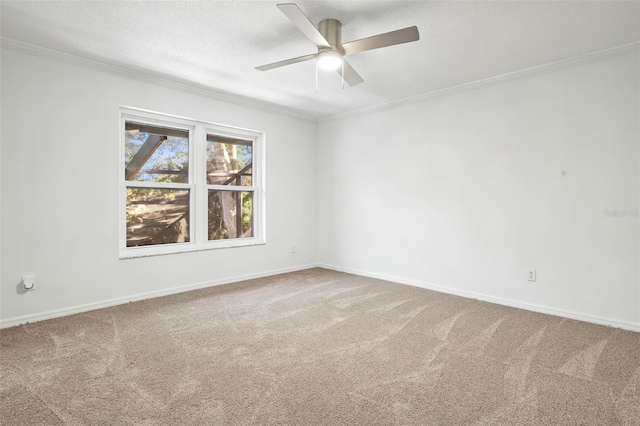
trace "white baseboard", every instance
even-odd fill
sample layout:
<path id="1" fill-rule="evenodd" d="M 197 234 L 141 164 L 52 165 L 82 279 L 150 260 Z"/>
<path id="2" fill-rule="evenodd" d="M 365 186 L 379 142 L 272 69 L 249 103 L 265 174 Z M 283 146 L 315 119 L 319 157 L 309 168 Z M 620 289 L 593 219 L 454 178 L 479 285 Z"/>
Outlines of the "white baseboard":
<path id="1" fill-rule="evenodd" d="M 35 322 L 80 313 L 128 303 L 142 300 L 165 296 L 188 291 L 232 283 L 286 273 L 309 269 L 317 266 L 315 263 L 299 266 L 244 275 L 175 287 L 162 290 L 143 293 L 111 299 L 103 301 L 57 309 L 39 313 L 9 318 L 0 320 L 0 329 L 14 326 L 22 324 Z"/>
<path id="2" fill-rule="evenodd" d="M 638 323 L 588 314 L 570 311 L 551 307 L 522 302 L 494 296 L 457 289 L 451 287 L 405 279 L 398 277 L 374 273 L 332 265 L 322 264 L 317 264 L 318 267 L 351 274 L 384 280 L 431 290 L 464 297 L 517 308 L 576 320 L 615 327 L 632 331 L 640 332 L 640 323 Z"/>
<path id="3" fill-rule="evenodd" d="M 156 291 L 116 298 L 94 303 L 86 304 L 0 320 L 0 328 L 5 328 L 89 311 L 127 303 L 199 289 L 292 272 L 318 267 L 351 274 L 384 280 L 445 293 L 484 301 L 531 311 L 547 314 L 639 332 L 640 332 L 640 324 L 631 322 L 533 304 L 453 288 L 445 286 L 405 279 L 399 277 L 369 272 L 327 264 L 308 264 L 299 266 L 232 277 L 218 280 L 203 282 Z"/>

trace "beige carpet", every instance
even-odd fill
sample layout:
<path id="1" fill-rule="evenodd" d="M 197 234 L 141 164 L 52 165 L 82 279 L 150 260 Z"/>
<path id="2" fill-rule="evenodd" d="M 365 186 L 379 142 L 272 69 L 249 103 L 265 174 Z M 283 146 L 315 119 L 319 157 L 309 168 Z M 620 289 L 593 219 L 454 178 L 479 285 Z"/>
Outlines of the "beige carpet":
<path id="1" fill-rule="evenodd" d="M 378 280 L 318 269 L 305 271 L 175 295 L 7 329 L 1 331 L 1 425 L 377 425 L 640 425 L 640 334 L 486 303 Z"/>

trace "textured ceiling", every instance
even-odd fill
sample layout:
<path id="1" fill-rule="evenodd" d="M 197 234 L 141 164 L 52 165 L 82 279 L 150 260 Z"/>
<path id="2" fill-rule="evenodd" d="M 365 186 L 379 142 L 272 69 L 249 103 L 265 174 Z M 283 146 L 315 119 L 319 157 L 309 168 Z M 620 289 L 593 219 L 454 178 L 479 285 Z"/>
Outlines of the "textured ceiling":
<path id="1" fill-rule="evenodd" d="M 319 72 L 319 94 L 315 93 L 315 62 L 311 61 L 265 72 L 255 71 L 255 66 L 316 52 L 315 48 L 277 8 L 275 1 L 230 1 L 184 2 L 114 1 L 22 2 L 1 1 L 1 32 L 4 39 L 10 39 L 137 70 L 147 70 L 182 82 L 189 81 L 217 92 L 254 100 L 313 117 L 324 117 L 416 96 L 487 78 L 640 41 L 640 1 L 480 1 L 458 2 L 348 1 L 296 2 L 315 25 L 324 18 L 335 18 L 343 23 L 343 42 L 349 41 L 413 25 L 419 28 L 421 39 L 417 42 L 354 54 L 347 59 L 365 80 L 362 84 L 342 90 L 340 77 L 336 72 Z"/>

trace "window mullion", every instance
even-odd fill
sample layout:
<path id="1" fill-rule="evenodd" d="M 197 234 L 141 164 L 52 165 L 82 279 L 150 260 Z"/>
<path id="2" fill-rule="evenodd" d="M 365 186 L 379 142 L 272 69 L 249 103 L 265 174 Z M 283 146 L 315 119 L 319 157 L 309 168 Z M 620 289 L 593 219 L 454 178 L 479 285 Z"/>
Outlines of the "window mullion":
<path id="1" fill-rule="evenodd" d="M 194 180 L 196 202 L 195 211 L 197 215 L 195 219 L 196 225 L 195 243 L 199 245 L 206 241 L 207 217 L 207 204 L 205 183 L 206 181 L 206 146 L 205 142 L 206 138 L 206 134 L 203 126 L 199 124 L 195 126 L 194 137 L 195 141 L 194 156 L 194 169 L 195 173 Z"/>

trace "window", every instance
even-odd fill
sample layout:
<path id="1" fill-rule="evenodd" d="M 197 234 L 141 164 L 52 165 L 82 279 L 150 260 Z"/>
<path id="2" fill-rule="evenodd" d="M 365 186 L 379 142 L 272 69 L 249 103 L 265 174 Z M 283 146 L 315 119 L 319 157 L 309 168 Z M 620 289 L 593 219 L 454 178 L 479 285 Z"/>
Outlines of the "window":
<path id="1" fill-rule="evenodd" d="M 262 153 L 264 137 L 262 133 L 128 108 L 121 108 L 121 230 L 120 257 L 133 257 L 217 248 L 264 244 L 264 184 L 262 176 Z"/>

